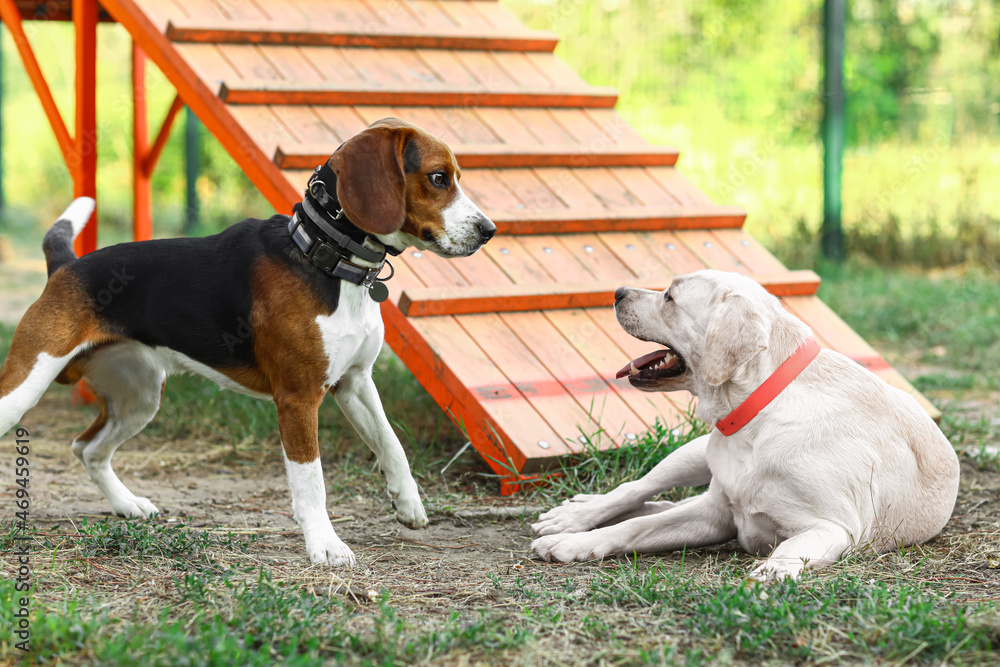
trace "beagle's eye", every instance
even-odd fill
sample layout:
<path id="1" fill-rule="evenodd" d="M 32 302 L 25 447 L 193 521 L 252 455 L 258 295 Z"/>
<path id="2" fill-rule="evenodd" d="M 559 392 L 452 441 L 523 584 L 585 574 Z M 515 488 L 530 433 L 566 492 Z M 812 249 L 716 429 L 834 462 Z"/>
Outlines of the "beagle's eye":
<path id="1" fill-rule="evenodd" d="M 664 294 L 664 302 L 668 303 L 673 301 L 673 299 L 668 290 Z"/>
<path id="2" fill-rule="evenodd" d="M 441 171 L 433 173 L 429 175 L 429 179 L 434 186 L 440 188 L 446 188 L 446 177 L 445 172 Z"/>

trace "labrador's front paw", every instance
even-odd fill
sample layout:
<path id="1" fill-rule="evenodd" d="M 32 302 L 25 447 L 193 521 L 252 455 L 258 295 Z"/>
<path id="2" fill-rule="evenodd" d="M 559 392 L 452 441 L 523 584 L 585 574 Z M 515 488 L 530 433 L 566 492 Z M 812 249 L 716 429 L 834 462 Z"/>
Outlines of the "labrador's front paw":
<path id="1" fill-rule="evenodd" d="M 769 558 L 762 563 L 750 573 L 749 578 L 762 582 L 773 582 L 786 578 L 799 579 L 805 567 L 804 561 L 800 558 Z"/>
<path id="2" fill-rule="evenodd" d="M 535 535 L 542 536 L 564 533 L 577 533 L 589 531 L 597 526 L 593 503 L 598 502 L 605 497 L 601 495 L 578 494 L 560 505 L 540 515 L 537 522 L 532 525 L 532 530 Z"/>
<path id="3" fill-rule="evenodd" d="M 532 542 L 532 549 L 545 560 L 551 562 L 563 562 L 584 561 L 605 558 L 609 553 L 607 542 L 594 538 L 594 533 L 565 533 L 540 537 Z"/>

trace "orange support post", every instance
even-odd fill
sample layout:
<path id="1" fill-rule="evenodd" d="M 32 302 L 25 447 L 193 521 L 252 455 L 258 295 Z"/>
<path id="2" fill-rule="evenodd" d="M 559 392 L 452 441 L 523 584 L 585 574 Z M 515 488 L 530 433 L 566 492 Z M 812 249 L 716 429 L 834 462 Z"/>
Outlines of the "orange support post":
<path id="1" fill-rule="evenodd" d="M 135 242 L 152 238 L 151 201 L 151 192 L 150 173 L 146 168 L 146 156 L 149 150 L 145 68 L 145 55 L 137 44 L 133 43 L 132 50 L 133 131 L 133 193 L 134 207 L 133 234 Z"/>
<path id="2" fill-rule="evenodd" d="M 96 198 L 97 143 L 96 110 L 96 52 L 98 9 L 97 0 L 73 0 L 72 7 L 76 41 L 76 73 L 75 154 L 69 166 L 74 182 L 74 197 L 87 196 Z M 97 249 L 96 209 L 90 222 L 76 240 L 75 249 L 79 256 Z"/>
<path id="3" fill-rule="evenodd" d="M 96 108 L 96 52 L 98 9 L 97 0 L 73 0 L 72 6 L 76 43 L 76 66 L 75 89 L 76 97 L 75 120 L 75 150 L 68 163 L 74 182 L 74 197 L 87 196 L 96 198 L 97 145 Z M 75 249 L 78 256 L 97 250 L 96 206 L 91 221 L 76 239 Z M 82 380 L 74 389 L 74 400 L 79 403 L 92 403 L 96 398 Z"/>
<path id="4" fill-rule="evenodd" d="M 71 161 L 74 148 L 73 141 L 59 111 L 23 28 L 22 20 L 18 9 L 13 0 L 0 0 L 0 17 L 10 30 L 14 42 L 25 68 L 55 135 L 59 147 L 67 164 Z"/>

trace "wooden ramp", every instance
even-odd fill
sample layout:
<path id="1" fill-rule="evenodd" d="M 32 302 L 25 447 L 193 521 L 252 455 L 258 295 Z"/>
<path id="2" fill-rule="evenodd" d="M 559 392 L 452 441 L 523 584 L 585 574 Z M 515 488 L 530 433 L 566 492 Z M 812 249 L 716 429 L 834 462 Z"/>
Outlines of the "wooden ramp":
<path id="1" fill-rule="evenodd" d="M 593 435 L 603 448 L 627 443 L 659 419 L 670 425 L 679 423 L 691 397 L 640 393 L 613 374 L 630 359 L 653 349 L 621 331 L 610 308 L 617 285 L 667 286 L 671 276 L 707 267 L 752 274 L 813 328 L 821 344 L 842 351 L 894 385 L 917 392 L 815 295 L 819 280 L 812 272 L 787 271 L 766 249 L 742 231 L 744 211 L 714 203 L 674 168 L 677 151 L 647 144 L 614 110 L 616 91 L 589 85 L 553 54 L 555 36 L 526 28 L 501 4 L 488 0 L 261 0 L 238 2 L 203 0 L 102 0 L 103 8 L 128 31 L 279 212 L 290 212 L 310 174 L 341 142 L 380 118 L 394 115 L 426 129 L 451 144 L 464 168 L 463 187 L 496 223 L 500 234 L 474 257 L 451 261 L 411 249 L 394 261 L 396 274 L 382 308 L 390 345 L 503 479 L 506 493 Z"/>

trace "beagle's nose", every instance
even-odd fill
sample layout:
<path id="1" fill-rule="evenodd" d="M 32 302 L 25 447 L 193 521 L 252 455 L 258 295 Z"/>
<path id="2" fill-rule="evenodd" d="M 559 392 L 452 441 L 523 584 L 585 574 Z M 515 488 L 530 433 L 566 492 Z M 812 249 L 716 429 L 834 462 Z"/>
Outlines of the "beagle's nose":
<path id="1" fill-rule="evenodd" d="M 618 287 L 615 293 L 615 299 L 616 303 L 624 299 L 627 293 L 627 287 Z"/>
<path id="2" fill-rule="evenodd" d="M 476 223 L 476 229 L 480 236 L 487 241 L 491 239 L 497 233 L 497 228 L 493 222 L 485 217 Z"/>

